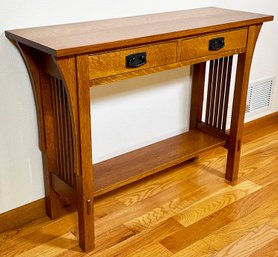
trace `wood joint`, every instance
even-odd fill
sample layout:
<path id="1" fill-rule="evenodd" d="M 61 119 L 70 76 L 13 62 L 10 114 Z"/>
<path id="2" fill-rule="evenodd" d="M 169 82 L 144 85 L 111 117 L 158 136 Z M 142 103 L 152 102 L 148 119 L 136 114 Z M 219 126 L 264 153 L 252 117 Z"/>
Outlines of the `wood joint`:
<path id="1" fill-rule="evenodd" d="M 91 215 L 92 213 L 92 201 L 93 200 L 89 199 L 86 201 L 87 211 L 87 215 Z"/>

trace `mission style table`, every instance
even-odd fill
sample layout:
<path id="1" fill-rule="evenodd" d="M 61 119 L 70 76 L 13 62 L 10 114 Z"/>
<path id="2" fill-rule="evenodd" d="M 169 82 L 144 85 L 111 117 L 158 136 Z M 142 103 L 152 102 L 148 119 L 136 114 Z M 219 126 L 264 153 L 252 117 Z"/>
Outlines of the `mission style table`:
<path id="1" fill-rule="evenodd" d="M 43 156 L 47 215 L 51 218 L 57 218 L 63 205 L 70 203 L 78 209 L 79 237 L 80 246 L 85 252 L 94 248 L 94 215 L 93 202 L 95 197 L 162 170 L 195 157 L 203 151 L 221 146 L 227 148 L 226 180 L 232 181 L 236 179 L 238 174 L 243 126 L 250 67 L 255 44 L 263 22 L 274 20 L 272 16 L 215 8 L 201 8 L 197 9 L 107 20 L 6 31 L 6 36 L 16 44 L 24 59 L 31 78 L 37 110 L 40 148 Z M 92 165 L 91 120 L 90 113 L 90 87 L 98 86 L 102 84 L 175 68 L 187 65 L 193 65 L 190 119 L 190 131 L 102 162 Z M 227 113 L 233 56 L 238 54 L 230 131 L 226 132 Z M 208 74 L 206 79 L 206 66 L 209 60 Z M 204 98 L 206 98 L 206 108 L 202 107 Z M 204 95 L 205 80 L 208 90 Z"/>

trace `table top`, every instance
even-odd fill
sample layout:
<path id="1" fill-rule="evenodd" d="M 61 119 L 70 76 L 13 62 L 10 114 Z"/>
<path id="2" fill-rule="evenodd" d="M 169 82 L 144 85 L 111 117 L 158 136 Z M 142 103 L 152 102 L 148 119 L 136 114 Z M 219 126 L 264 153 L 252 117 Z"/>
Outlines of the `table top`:
<path id="1" fill-rule="evenodd" d="M 44 52 L 57 57 L 100 51 L 129 46 L 160 41 L 212 32 L 257 24 L 273 20 L 273 16 L 225 9 L 212 7 L 194 9 L 162 13 L 121 18 L 94 21 L 59 25 L 46 26 L 6 31 L 6 36 L 10 39 L 30 46 Z"/>

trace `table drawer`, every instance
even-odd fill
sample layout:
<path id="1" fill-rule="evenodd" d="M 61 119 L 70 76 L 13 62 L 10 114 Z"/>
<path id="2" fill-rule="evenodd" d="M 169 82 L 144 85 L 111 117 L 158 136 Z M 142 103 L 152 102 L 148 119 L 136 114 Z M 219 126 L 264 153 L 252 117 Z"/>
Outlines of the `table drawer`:
<path id="1" fill-rule="evenodd" d="M 177 61 L 177 41 L 172 41 L 172 42 L 156 44 L 157 45 L 149 45 L 136 48 L 129 49 L 116 51 L 112 52 L 93 55 L 89 55 L 89 74 L 90 80 L 92 79 L 101 78 L 124 73 L 135 71 L 137 70 L 151 68 L 173 63 Z M 137 67 L 128 67 L 131 66 L 139 66 Z M 145 58 L 141 57 L 145 55 Z"/>
<path id="2" fill-rule="evenodd" d="M 188 60 L 201 57 L 215 54 L 227 51 L 244 48 L 246 47 L 247 37 L 247 29 L 240 29 L 216 34 L 211 34 L 200 37 L 193 38 L 182 40 L 181 48 L 181 60 Z"/>

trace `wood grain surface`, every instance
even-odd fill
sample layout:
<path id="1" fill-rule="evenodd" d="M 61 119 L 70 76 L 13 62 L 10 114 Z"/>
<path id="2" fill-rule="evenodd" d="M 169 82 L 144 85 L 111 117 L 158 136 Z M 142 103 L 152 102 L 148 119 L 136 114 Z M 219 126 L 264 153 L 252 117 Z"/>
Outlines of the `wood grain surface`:
<path id="1" fill-rule="evenodd" d="M 161 66 L 174 63 L 177 61 L 177 42 L 175 41 L 171 42 L 149 45 L 144 46 L 137 48 L 126 49 L 119 51 L 114 51 L 106 53 L 94 55 L 89 56 L 89 80 L 130 72 L 136 70 L 140 70 L 155 67 Z M 141 53 L 146 52 L 146 64 L 139 67 L 134 68 L 130 68 L 126 67 L 126 56 L 132 54 Z"/>
<path id="2" fill-rule="evenodd" d="M 229 29 L 261 23 L 272 20 L 273 16 L 224 9 L 212 7 L 155 14 L 98 21 L 85 22 L 70 24 L 13 30 L 6 32 L 6 36 L 10 39 L 18 41 L 55 56 L 61 56 L 92 52 L 119 47 L 125 47 L 138 44 L 147 43 L 176 38 L 223 30 L 228 27 Z"/>
<path id="3" fill-rule="evenodd" d="M 244 29 L 234 30 L 226 32 L 220 33 L 215 33 L 200 37 L 193 38 L 182 40 L 181 51 L 181 60 L 188 60 L 212 54 L 215 52 L 208 49 L 208 44 L 210 40 L 221 37 L 225 38 L 224 39 L 224 47 L 216 51 L 219 52 L 223 52 L 231 50 L 245 48 L 247 39 L 247 31 L 248 31 L 245 27 Z"/>
<path id="4" fill-rule="evenodd" d="M 190 131 L 141 148 L 113 158 L 96 164 L 94 166 L 95 195 L 100 195 L 107 192 L 155 173 L 193 158 L 197 156 L 202 152 L 218 146 L 222 146 L 225 144 L 225 140 L 204 133 L 197 130 L 192 130 Z"/>

